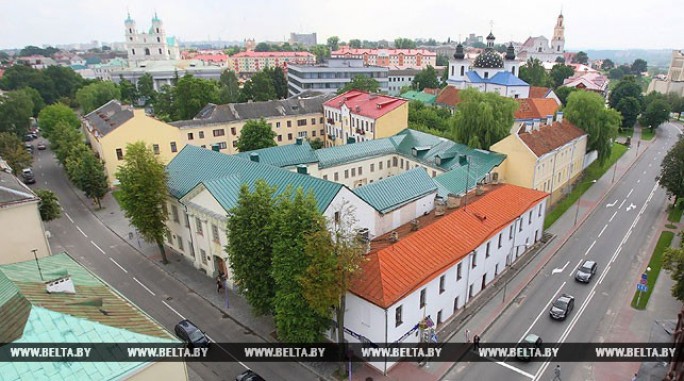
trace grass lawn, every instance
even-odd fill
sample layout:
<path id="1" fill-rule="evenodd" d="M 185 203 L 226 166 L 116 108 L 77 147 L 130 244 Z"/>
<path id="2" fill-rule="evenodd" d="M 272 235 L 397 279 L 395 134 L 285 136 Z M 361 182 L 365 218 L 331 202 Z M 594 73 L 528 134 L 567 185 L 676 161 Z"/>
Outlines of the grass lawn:
<path id="1" fill-rule="evenodd" d="M 672 205 L 669 212 L 668 217 L 668 221 L 676 223 L 680 221 L 682 216 L 684 205 L 681 200 L 679 200 L 676 205 Z"/>
<path id="2" fill-rule="evenodd" d="M 593 163 L 585 170 L 584 175 L 579 184 L 566 197 L 556 204 L 551 212 L 547 214 L 544 225 L 544 229 L 548 229 L 559 217 L 569 209 L 592 184 L 590 182 L 593 180 L 597 180 L 627 151 L 627 147 L 620 144 L 613 144 L 612 154 L 603 165 L 599 165 L 598 160 Z"/>
<path id="3" fill-rule="evenodd" d="M 646 292 L 643 292 L 640 298 L 639 297 L 640 292 L 636 290 L 631 305 L 636 309 L 641 310 L 645 309 L 662 266 L 662 259 L 665 249 L 669 247 L 674 237 L 674 232 L 665 231 L 662 232 L 649 262 L 650 271 L 648 274 L 647 284 L 648 288 Z M 635 285 L 640 279 L 641 278 L 635 280 Z M 637 306 L 637 300 L 639 300 L 639 304 Z"/>
<path id="4" fill-rule="evenodd" d="M 632 137 L 634 133 L 634 129 L 632 128 L 620 128 L 618 132 L 618 136 L 623 137 Z"/>
<path id="5" fill-rule="evenodd" d="M 647 141 L 652 140 L 655 134 L 655 131 L 650 129 L 651 128 L 642 128 L 641 133 L 641 139 Z"/>

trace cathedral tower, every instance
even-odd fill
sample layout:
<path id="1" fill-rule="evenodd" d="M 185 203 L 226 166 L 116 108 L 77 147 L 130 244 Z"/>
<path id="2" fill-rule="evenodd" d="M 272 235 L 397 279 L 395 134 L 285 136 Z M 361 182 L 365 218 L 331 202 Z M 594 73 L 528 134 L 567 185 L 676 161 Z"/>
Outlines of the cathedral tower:
<path id="1" fill-rule="evenodd" d="M 551 42 L 551 46 L 553 53 L 560 54 L 564 53 L 564 46 L 565 42 L 564 35 L 564 18 L 561 12 L 557 19 L 557 22 L 554 28 L 553 38 Z"/>

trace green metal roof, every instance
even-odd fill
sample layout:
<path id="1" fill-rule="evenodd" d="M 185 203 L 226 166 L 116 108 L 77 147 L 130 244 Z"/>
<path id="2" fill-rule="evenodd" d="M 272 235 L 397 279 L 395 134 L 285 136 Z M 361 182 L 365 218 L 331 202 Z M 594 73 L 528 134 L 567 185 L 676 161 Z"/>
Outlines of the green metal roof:
<path id="1" fill-rule="evenodd" d="M 437 190 L 437 186 L 433 182 L 431 178 L 423 168 L 415 168 L 406 172 L 354 189 L 353 192 L 381 213 L 385 214 L 400 207 L 405 204 L 431 193 Z"/>
<path id="2" fill-rule="evenodd" d="M 466 154 L 471 163 L 469 170 L 467 163 L 453 168 L 449 171 L 439 175 L 432 179 L 438 185 L 438 195 L 445 197 L 449 194 L 459 195 L 465 193 L 466 185 L 469 190 L 475 188 L 477 182 L 483 180 L 488 173 L 495 167 L 501 164 L 505 158 L 505 155 L 497 154 L 492 152 L 477 150 L 473 150 Z"/>
<path id="3" fill-rule="evenodd" d="M 337 165 L 366 159 L 370 157 L 396 153 L 396 148 L 392 138 L 383 138 L 357 143 L 349 144 L 316 150 L 315 152 L 318 158 L 319 164 L 319 168 L 325 168 L 332 167 Z"/>
<path id="4" fill-rule="evenodd" d="M 239 153 L 233 156 L 248 160 L 250 160 L 250 154 L 257 153 L 259 156 L 259 162 L 279 167 L 285 167 L 318 162 L 318 158 L 315 152 L 307 141 L 304 141 L 300 144 L 294 144 L 272 147 L 250 151 Z"/>
<path id="5" fill-rule="evenodd" d="M 234 205 L 238 195 L 232 192 L 240 187 L 235 187 L 234 180 L 224 179 L 229 176 L 236 176 L 239 184 L 247 184 L 252 190 L 256 181 L 262 179 L 272 186 L 276 187 L 275 195 L 282 193 L 289 185 L 294 189 L 303 188 L 304 192 L 312 191 L 317 201 L 319 211 L 323 212 L 344 185 L 289 171 L 263 163 L 257 163 L 234 156 L 227 155 L 187 144 L 171 161 L 167 166 L 169 193 L 179 199 L 202 182 L 223 206 Z M 221 185 L 228 185 L 228 189 L 223 189 Z"/>
<path id="6" fill-rule="evenodd" d="M 434 104 L 436 99 L 436 95 L 433 95 L 422 92 L 412 90 L 401 94 L 400 97 L 410 100 L 416 100 L 426 104 L 430 105 Z"/>

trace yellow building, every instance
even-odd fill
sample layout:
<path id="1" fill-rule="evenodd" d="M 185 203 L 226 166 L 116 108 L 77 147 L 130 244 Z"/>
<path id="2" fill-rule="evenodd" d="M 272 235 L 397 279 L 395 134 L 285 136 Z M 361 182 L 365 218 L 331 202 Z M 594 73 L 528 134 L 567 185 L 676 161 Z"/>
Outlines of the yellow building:
<path id="1" fill-rule="evenodd" d="M 500 181 L 551 193 L 549 204 L 553 203 L 570 190 L 570 186 L 582 172 L 587 142 L 587 134 L 563 118 L 563 114 L 559 112 L 556 117 L 556 121 L 550 124 L 542 124 L 538 121 L 522 123 L 517 131 L 490 147 L 490 150 L 504 154 L 508 157 L 496 170 Z"/>
<path id="2" fill-rule="evenodd" d="M 11 171 L 4 161 L 0 160 L 0 228 L 0 248 L 0 264 L 13 263 L 30 260 L 34 260 L 34 255 L 39 258 L 51 255 L 50 249 L 43 223 L 41 219 L 38 207 L 40 200 L 32 190 L 11 173 Z"/>
<path id="3" fill-rule="evenodd" d="M 142 141 L 148 145 L 164 164 L 168 163 L 185 144 L 183 136 L 177 128 L 147 115 L 143 109 L 134 109 L 130 106 L 121 104 L 116 100 L 112 100 L 84 117 L 82 121 L 83 129 L 92 148 L 104 163 L 109 182 L 115 186 L 118 182 L 115 177 L 118 166 L 122 165 L 127 144 Z"/>
<path id="4" fill-rule="evenodd" d="M 203 147 L 228 154 L 234 154 L 238 152 L 236 146 L 242 128 L 247 121 L 263 118 L 271 127 L 276 134 L 275 142 L 279 145 L 287 145 L 295 143 L 298 137 L 310 140 L 325 139 L 325 122 L 323 116 L 323 103 L 331 96 L 318 96 L 308 98 L 277 100 L 258 102 L 236 103 L 220 105 L 209 104 L 200 111 L 195 118 L 171 123 L 171 125 L 178 128 L 185 143 Z"/>
<path id="5" fill-rule="evenodd" d="M 331 99 L 324 103 L 323 108 L 326 119 L 326 147 L 346 144 L 350 142 L 359 142 L 392 136 L 408 127 L 408 101 L 404 99 L 364 92 L 356 90 L 352 90 Z"/>

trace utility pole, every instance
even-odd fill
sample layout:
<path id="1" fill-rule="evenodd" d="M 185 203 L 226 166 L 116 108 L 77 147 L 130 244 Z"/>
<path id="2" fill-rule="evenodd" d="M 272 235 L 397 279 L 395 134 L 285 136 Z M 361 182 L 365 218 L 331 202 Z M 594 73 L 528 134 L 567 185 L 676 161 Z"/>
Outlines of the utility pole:
<path id="1" fill-rule="evenodd" d="M 38 270 L 41 280 L 41 281 L 45 281 L 44 280 L 42 273 L 37 256 L 37 249 L 33 249 L 31 250 L 34 256 Z"/>

